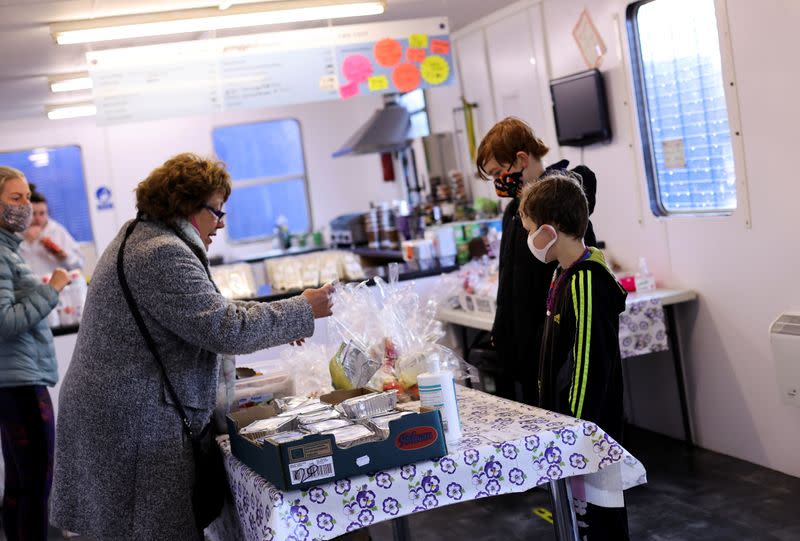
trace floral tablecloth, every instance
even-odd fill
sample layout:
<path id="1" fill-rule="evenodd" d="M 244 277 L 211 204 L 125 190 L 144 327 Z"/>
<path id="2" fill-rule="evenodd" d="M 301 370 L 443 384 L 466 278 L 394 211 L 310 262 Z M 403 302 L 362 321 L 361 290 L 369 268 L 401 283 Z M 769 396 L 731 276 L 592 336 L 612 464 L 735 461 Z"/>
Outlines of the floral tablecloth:
<path id="1" fill-rule="evenodd" d="M 642 464 L 594 424 L 496 397 L 459 386 L 458 393 L 464 436 L 457 445 L 449 446 L 449 454 L 443 458 L 322 484 L 305 491 L 280 491 L 230 454 L 227 438 L 220 438 L 234 501 L 234 506 L 226 506 L 222 517 L 207 530 L 207 538 L 214 540 L 325 540 L 380 521 L 474 499 L 526 490 L 553 480 L 578 476 L 590 485 L 594 494 L 601 492 L 615 493 L 646 482 L 645 470 Z"/>
<path id="2" fill-rule="evenodd" d="M 622 359 L 655 352 L 668 350 L 668 344 L 663 305 L 659 299 L 645 299 L 638 301 L 628 302 L 625 312 L 620 315 L 619 340 Z"/>

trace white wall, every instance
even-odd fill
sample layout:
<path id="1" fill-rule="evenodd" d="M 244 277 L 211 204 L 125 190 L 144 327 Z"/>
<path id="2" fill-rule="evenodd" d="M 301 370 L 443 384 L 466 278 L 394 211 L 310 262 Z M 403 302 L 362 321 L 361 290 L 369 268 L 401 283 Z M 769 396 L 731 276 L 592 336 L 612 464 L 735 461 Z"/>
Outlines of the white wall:
<path id="1" fill-rule="evenodd" d="M 123 223 L 135 215 L 133 189 L 150 171 L 172 155 L 186 151 L 207 155 L 213 155 L 211 130 L 217 126 L 284 118 L 297 118 L 300 122 L 304 146 L 313 223 L 315 228 L 322 229 L 337 215 L 368 209 L 369 202 L 401 198 L 403 193 L 401 176 L 396 182 L 383 182 L 379 156 L 371 155 L 333 159 L 330 155 L 382 105 L 382 97 L 360 97 L 353 100 L 305 104 L 271 109 L 239 111 L 213 115 L 176 118 L 98 128 L 92 118 L 59 121 L 37 120 L 16 121 L 0 124 L 0 149 L 17 149 L 56 145 L 79 144 L 82 148 L 94 233 L 99 252 L 105 247 Z M 266 244 L 231 245 L 218 236 L 210 252 L 234 259 L 269 249 Z M 97 211 L 93 193 L 101 184 L 112 188 L 114 199 L 114 210 Z"/>
<path id="2" fill-rule="evenodd" d="M 730 217 L 656 218 L 650 213 L 629 71 L 625 17 L 628 0 L 547 0 L 519 2 L 454 34 L 463 94 L 481 105 L 479 136 L 505 114 L 503 95 L 512 95 L 538 78 L 539 90 L 521 94 L 529 102 L 519 105 L 520 115 L 552 144 L 548 162 L 565 156 L 575 164 L 580 161 L 580 150 L 555 147 L 555 131 L 548 99 L 541 99 L 541 86 L 551 79 L 587 69 L 571 32 L 582 10 L 587 7 L 609 50 L 602 64 L 612 115 L 613 142 L 585 148 L 584 162 L 598 173 L 598 200 L 593 219 L 598 236 L 607 241 L 610 253 L 629 270 L 636 267 L 639 256 L 645 256 L 662 285 L 693 288 L 701 295 L 697 304 L 680 309 L 686 347 L 685 358 L 690 406 L 698 445 L 800 477 L 800 411 L 779 402 L 775 368 L 769 348 L 768 325 L 782 311 L 800 307 L 800 288 L 794 279 L 800 266 L 794 222 L 800 187 L 787 167 L 792 155 L 788 141 L 793 141 L 800 118 L 795 96 L 799 79 L 794 28 L 800 19 L 800 4 L 783 0 L 717 0 L 722 14 L 727 6 L 732 56 L 722 58 L 732 68 L 741 118 L 742 155 L 737 159 L 738 173 L 749 179 L 749 200 L 740 186 L 739 210 Z M 681 436 L 674 379 L 667 355 L 658 355 L 632 360 L 634 392 L 662 417 L 662 431 Z M 493 29 L 515 26 L 503 45 Z M 529 51 L 537 58 L 535 68 L 522 61 Z M 531 38 L 518 22 L 528 15 Z M 753 228 L 746 228 L 748 202 Z M 512 41 L 519 49 L 501 50 Z M 518 59 L 509 67 L 509 54 Z"/>
<path id="3" fill-rule="evenodd" d="M 664 283 L 696 289 L 701 296 L 697 308 L 684 311 L 690 322 L 686 360 L 690 403 L 699 445 L 800 477 L 800 410 L 780 404 L 767 332 L 770 322 L 782 311 L 800 306 L 800 290 L 795 279 L 800 265 L 794 222 L 800 187 L 787 167 L 792 155 L 789 145 L 800 122 L 800 109 L 796 105 L 796 89 L 800 81 L 796 58 L 795 24 L 800 20 L 800 4 L 778 0 L 754 3 L 746 0 L 727 0 L 734 67 L 741 115 L 745 170 L 749 183 L 753 229 L 746 229 L 742 210 L 727 218 L 655 219 L 649 210 L 627 75 L 624 0 L 544 0 L 543 9 L 552 78 L 587 69 L 570 33 L 582 9 L 587 6 L 610 51 L 602 65 L 613 115 L 614 142 L 585 149 L 585 160 L 598 175 L 598 204 L 593 220 L 599 235 L 607 240 L 611 253 L 632 269 L 639 255 L 647 256 L 651 268 Z M 617 20 L 620 25 L 621 40 L 617 39 Z M 575 151 L 563 154 L 577 159 Z"/>

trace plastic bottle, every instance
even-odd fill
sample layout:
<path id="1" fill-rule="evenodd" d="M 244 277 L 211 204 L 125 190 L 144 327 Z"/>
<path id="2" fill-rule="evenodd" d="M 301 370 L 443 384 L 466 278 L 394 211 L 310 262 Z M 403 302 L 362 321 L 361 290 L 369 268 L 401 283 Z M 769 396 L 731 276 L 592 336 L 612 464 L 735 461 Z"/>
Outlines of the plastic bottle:
<path id="1" fill-rule="evenodd" d="M 73 289 L 75 312 L 76 318 L 79 322 L 82 317 L 83 307 L 84 307 L 88 289 L 86 280 L 81 271 L 77 270 L 70 271 L 71 286 Z"/>
<path id="2" fill-rule="evenodd" d="M 59 306 L 61 301 L 59 296 L 59 305 L 55 308 L 48 314 L 47 319 L 48 326 L 52 329 L 61 326 L 59 315 Z M 42 276 L 42 284 L 48 284 L 50 280 L 50 276 Z"/>
<path id="3" fill-rule="evenodd" d="M 452 372 L 446 371 L 419 373 L 417 380 L 421 405 L 439 410 L 441 415 L 446 441 L 452 443 L 458 441 L 462 435 L 460 416 L 456 395 L 454 378 Z"/>
<path id="4" fill-rule="evenodd" d="M 651 291 L 656 289 L 656 281 L 654 275 L 651 274 L 648 268 L 646 260 L 644 257 L 639 257 L 639 272 L 636 273 L 635 278 L 635 286 L 637 292 L 642 292 Z"/>

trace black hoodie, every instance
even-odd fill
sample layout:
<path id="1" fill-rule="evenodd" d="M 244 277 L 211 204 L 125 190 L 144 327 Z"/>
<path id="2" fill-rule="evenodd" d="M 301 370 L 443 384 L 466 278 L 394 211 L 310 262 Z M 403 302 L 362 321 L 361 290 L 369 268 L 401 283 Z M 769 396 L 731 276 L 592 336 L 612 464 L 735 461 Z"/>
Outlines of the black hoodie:
<path id="1" fill-rule="evenodd" d="M 532 255 L 527 245 L 527 234 L 518 215 L 519 199 L 514 199 L 505 210 L 503 218 L 501 246 L 499 257 L 499 277 L 496 313 L 492 332 L 492 336 L 498 356 L 501 370 L 508 376 L 523 383 L 530 383 L 530 389 L 535 395 L 541 332 L 545 317 L 545 303 L 550 280 L 557 263 L 543 264 Z M 572 170 L 581 176 L 591 215 L 595 207 L 596 177 L 588 167 L 579 166 Z M 596 239 L 590 221 L 584 239 L 587 246 L 596 246 Z M 568 169 L 569 161 L 563 160 L 545 169 L 545 173 Z M 525 396 L 523 401 L 533 405 L 537 404 L 536 396 Z"/>
<path id="2" fill-rule="evenodd" d="M 558 281 L 561 285 L 555 293 L 552 312 L 546 316 L 540 357 L 539 386 L 540 407 L 569 415 L 596 423 L 612 437 L 620 441 L 623 421 L 623 388 L 619 342 L 619 316 L 625 309 L 626 292 L 616 280 L 604 261 L 602 252 L 590 248 L 590 256 L 569 268 Z"/>

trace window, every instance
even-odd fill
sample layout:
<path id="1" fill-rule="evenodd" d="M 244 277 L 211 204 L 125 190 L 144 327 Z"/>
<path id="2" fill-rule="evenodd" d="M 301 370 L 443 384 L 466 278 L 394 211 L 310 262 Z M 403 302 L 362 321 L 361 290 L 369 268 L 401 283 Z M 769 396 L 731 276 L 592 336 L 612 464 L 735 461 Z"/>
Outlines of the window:
<path id="1" fill-rule="evenodd" d="M 232 179 L 233 189 L 227 204 L 226 226 L 229 240 L 241 242 L 259 240 L 273 236 L 277 225 L 285 222 L 292 234 L 301 234 L 311 231 L 311 224 L 308 200 L 305 166 L 299 122 L 294 119 L 279 120 L 215 128 L 212 133 L 214 149 L 219 159 L 225 162 Z"/>
<path id="2" fill-rule="evenodd" d="M 80 146 L 66 146 L 64 147 L 52 147 L 10 152 L 0 152 L 0 165 L 13 167 L 23 172 L 30 183 L 35 184 L 38 191 L 47 198 L 50 217 L 65 226 L 71 235 L 79 242 L 93 242 L 93 237 Z"/>
<path id="3" fill-rule="evenodd" d="M 410 114 L 411 127 L 409 131 L 409 138 L 414 139 L 429 136 L 430 134 L 429 123 L 426 105 L 425 94 L 421 88 L 402 94 L 398 98 L 398 103 L 407 109 Z"/>
<path id="4" fill-rule="evenodd" d="M 640 123 L 652 210 L 657 215 L 713 213 L 731 213 L 736 207 L 736 189 L 733 153 L 724 90 L 714 0 L 648 0 L 630 5 L 627 14 L 628 27 Z"/>

